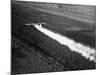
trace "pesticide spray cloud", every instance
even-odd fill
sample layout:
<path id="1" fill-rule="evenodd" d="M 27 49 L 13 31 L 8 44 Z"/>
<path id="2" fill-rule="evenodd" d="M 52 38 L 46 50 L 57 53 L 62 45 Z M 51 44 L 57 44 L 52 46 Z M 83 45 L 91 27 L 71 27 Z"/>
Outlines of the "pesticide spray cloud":
<path id="1" fill-rule="evenodd" d="M 65 46 L 69 47 L 69 49 L 73 52 L 74 51 L 81 54 L 83 56 L 87 59 L 91 60 L 89 61 L 94 61 L 94 63 L 96 59 L 95 58 L 96 50 L 93 48 L 91 48 L 82 44 L 75 41 L 69 38 L 58 33 L 52 32 L 52 31 L 47 29 L 43 27 L 41 26 L 43 25 L 38 25 L 36 24 L 34 25 L 36 29 L 37 29 L 46 35 L 60 43 L 61 45 L 65 45 Z"/>

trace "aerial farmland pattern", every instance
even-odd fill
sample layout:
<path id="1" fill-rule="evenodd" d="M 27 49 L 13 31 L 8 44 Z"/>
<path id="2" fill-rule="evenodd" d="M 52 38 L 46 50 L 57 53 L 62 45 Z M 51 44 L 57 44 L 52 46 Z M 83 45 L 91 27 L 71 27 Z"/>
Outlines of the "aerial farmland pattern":
<path id="1" fill-rule="evenodd" d="M 95 19 L 96 13 L 96 6 L 91 5 L 63 4 L 55 3 L 35 2 L 29 2 L 12 0 L 11 5 L 11 73 L 12 75 L 21 74 L 41 73 L 48 72 L 54 72 L 69 71 L 88 70 L 96 69 L 96 17 Z"/>

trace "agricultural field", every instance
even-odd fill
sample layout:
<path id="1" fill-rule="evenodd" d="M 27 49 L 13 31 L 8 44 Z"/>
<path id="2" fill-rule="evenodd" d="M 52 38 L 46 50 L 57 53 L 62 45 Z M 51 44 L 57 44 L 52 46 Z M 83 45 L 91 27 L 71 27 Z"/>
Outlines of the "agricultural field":
<path id="1" fill-rule="evenodd" d="M 52 31 L 56 33 L 58 33 L 70 38 L 76 41 L 84 44 L 92 48 L 95 48 L 96 50 L 96 31 L 95 17 L 95 11 L 93 10 L 91 10 L 92 8 L 89 10 L 94 11 L 91 15 L 89 11 L 85 15 L 88 15 L 88 21 L 84 19 L 87 18 L 82 15 L 82 12 L 76 12 L 72 9 L 70 9 L 74 11 L 67 11 L 69 12 L 67 13 L 72 12 L 68 17 L 66 16 L 61 12 L 54 11 L 52 7 L 48 5 L 48 7 L 47 8 L 43 7 L 46 5 L 47 6 L 45 3 L 40 3 L 40 5 L 39 7 L 39 3 L 31 2 L 26 2 L 12 1 L 11 6 L 11 17 L 12 21 L 11 30 L 11 38 L 12 36 L 11 43 L 12 43 L 11 46 L 12 50 L 11 51 L 11 67 L 12 75 L 18 74 L 37 73 L 50 72 L 69 71 L 82 70 L 86 70 L 95 69 L 96 67 L 96 62 L 88 60 L 80 54 L 76 52 L 72 52 L 68 46 L 62 45 L 58 42 L 55 40 L 44 34 L 38 30 L 33 26 L 27 26 L 24 24 L 31 23 L 39 23 L 43 22 L 47 23 L 43 25 L 43 27 Z M 77 14 L 79 16 L 70 17 L 70 16 L 74 15 Z M 94 17 L 93 19 L 89 19 L 90 17 Z M 58 5 L 57 7 L 56 11 L 58 9 Z M 94 10 L 95 7 L 92 6 Z M 78 8 L 82 10 L 84 9 Z M 90 7 L 86 8 L 89 9 L 89 8 Z M 46 9 L 48 8 L 50 8 L 50 9 Z M 81 17 L 79 17 L 80 15 L 81 15 Z"/>

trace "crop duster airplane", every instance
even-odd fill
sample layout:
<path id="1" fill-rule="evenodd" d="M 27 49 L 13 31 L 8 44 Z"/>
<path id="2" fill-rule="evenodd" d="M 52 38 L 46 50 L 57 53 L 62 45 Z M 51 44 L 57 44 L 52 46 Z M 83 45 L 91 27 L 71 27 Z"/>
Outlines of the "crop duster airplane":
<path id="1" fill-rule="evenodd" d="M 47 24 L 43 22 L 39 23 L 28 23 L 24 25 L 32 25 L 42 27 L 42 24 Z"/>

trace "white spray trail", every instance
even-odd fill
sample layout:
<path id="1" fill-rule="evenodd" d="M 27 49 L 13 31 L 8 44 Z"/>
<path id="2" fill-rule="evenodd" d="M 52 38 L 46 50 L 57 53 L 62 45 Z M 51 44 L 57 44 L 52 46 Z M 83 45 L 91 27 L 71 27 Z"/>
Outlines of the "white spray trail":
<path id="1" fill-rule="evenodd" d="M 38 25 L 34 25 L 38 30 L 47 35 L 61 44 L 66 46 L 69 47 L 72 52 L 74 51 L 79 53 L 87 59 L 91 60 L 89 61 L 94 61 L 95 63 L 95 56 L 96 50 L 93 48 L 91 48 L 80 43 L 76 42 L 73 40 L 58 33 L 55 33 L 43 27 Z"/>

